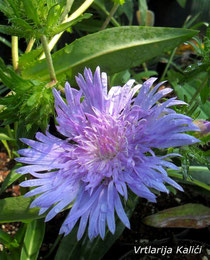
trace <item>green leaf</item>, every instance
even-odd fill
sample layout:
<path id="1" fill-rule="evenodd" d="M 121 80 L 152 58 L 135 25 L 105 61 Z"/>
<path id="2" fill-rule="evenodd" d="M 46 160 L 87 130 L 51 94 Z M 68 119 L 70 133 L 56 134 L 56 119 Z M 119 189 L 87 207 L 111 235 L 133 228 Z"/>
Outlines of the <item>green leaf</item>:
<path id="1" fill-rule="evenodd" d="M 27 227 L 23 244 L 23 247 L 22 247 L 20 260 L 36 260 L 38 256 L 41 245 L 44 237 L 45 231 L 45 224 L 42 218 L 39 220 L 35 220 L 28 224 Z"/>
<path id="2" fill-rule="evenodd" d="M 111 234 L 107 229 L 104 241 L 99 237 L 95 238 L 95 239 L 90 241 L 88 237 L 87 232 L 80 241 L 76 242 L 77 240 L 77 231 L 78 227 L 77 226 L 72 230 L 70 234 L 63 238 L 60 245 L 58 249 L 54 260 L 59 260 L 63 259 L 67 260 L 76 259 L 83 259 L 88 260 L 97 259 L 101 259 L 122 233 L 125 227 L 121 221 L 118 218 L 116 221 L 116 230 L 114 234 Z M 128 194 L 130 195 L 125 210 L 128 217 L 131 217 L 136 205 L 138 200 L 137 196 L 133 194 Z"/>
<path id="3" fill-rule="evenodd" d="M 29 19 L 33 19 L 33 21 L 34 21 L 37 26 L 39 22 L 38 14 L 36 9 L 33 4 L 33 1 L 31 0 L 22 0 L 22 2 L 23 2 L 26 13 Z"/>
<path id="4" fill-rule="evenodd" d="M 200 182 L 204 183 L 210 187 L 210 171 L 207 167 L 195 166 L 191 166 L 190 168 L 189 175 L 194 179 L 199 181 Z"/>
<path id="5" fill-rule="evenodd" d="M 11 26 L 4 25 L 0 25 L 0 33 L 2 33 L 8 35 L 15 35 L 21 37 L 23 37 L 25 34 L 23 30 L 22 29 Z"/>
<path id="6" fill-rule="evenodd" d="M 4 192 L 8 186 L 9 186 L 14 182 L 19 179 L 22 175 L 15 172 L 16 169 L 20 167 L 20 166 L 18 163 L 10 172 L 5 179 L 1 186 L 0 193 L 0 194 Z"/>
<path id="7" fill-rule="evenodd" d="M 198 178 L 192 179 L 192 178 L 188 176 L 184 179 L 183 176 L 184 175 L 180 173 L 176 173 L 178 172 L 174 170 L 167 170 L 168 174 L 170 177 L 179 179 L 182 182 L 189 184 L 193 184 L 198 186 L 209 191 L 210 191 L 210 185 L 207 184 L 201 181 L 200 182 L 201 178 L 196 177 Z M 191 166 L 190 168 L 189 166 L 189 175 L 195 176 L 195 173 L 192 172 L 200 171 L 203 171 L 203 174 L 201 175 L 209 175 L 208 170 L 206 167 L 201 167 Z M 202 168 L 202 170 L 200 169 Z M 181 172 L 181 169 L 180 170 Z"/>
<path id="8" fill-rule="evenodd" d="M 32 220 L 42 218 L 46 215 L 44 214 L 39 216 L 38 214 L 39 212 L 39 208 L 34 208 L 30 209 L 29 207 L 33 199 L 34 198 L 25 198 L 22 196 L 18 196 L 20 197 L 13 197 L 2 199 L 0 201 L 0 210 L 1 208 L 0 215 L 0 223 L 17 222 L 25 220 Z"/>
<path id="9" fill-rule="evenodd" d="M 49 11 L 48 13 L 47 20 L 47 27 L 49 27 L 55 24 L 59 21 L 59 17 L 61 13 L 61 8 L 59 4 L 55 4 L 57 5 L 52 6 Z"/>
<path id="10" fill-rule="evenodd" d="M 0 133 L 0 140 L 11 140 L 9 141 L 13 140 L 15 139 L 13 139 L 7 135 L 3 133 Z"/>
<path id="11" fill-rule="evenodd" d="M 92 34 L 88 35 L 77 40 L 52 55 L 54 67 L 57 75 L 63 74 L 67 74 L 71 76 L 83 71 L 85 67 L 89 67 L 94 70 L 96 66 L 100 65 L 102 70 L 106 71 L 110 75 L 138 65 L 175 47 L 186 40 L 197 34 L 197 31 L 184 29 L 170 28 L 160 28 L 133 26 L 120 27 L 108 29 Z M 44 80 L 49 80 L 49 75 L 46 60 L 36 62 L 29 67 L 22 70 L 23 77 L 28 78 L 34 78 Z"/>
<path id="12" fill-rule="evenodd" d="M 193 228 L 198 229 L 203 228 L 209 225 L 210 225 L 210 208 L 202 205 L 200 204 L 196 204 L 190 203 L 184 205 L 167 209 L 159 212 L 150 216 L 147 217 L 142 221 L 146 224 L 153 227 L 163 228 L 164 227 L 189 228 Z"/>
<path id="13" fill-rule="evenodd" d="M 64 23 L 63 23 L 59 25 L 54 29 L 53 30 L 53 34 L 57 34 L 66 30 L 67 29 L 71 26 L 72 26 L 85 19 L 89 19 L 92 15 L 92 14 L 87 13 L 83 15 L 82 15 L 75 19 L 71 21 Z"/>
<path id="14" fill-rule="evenodd" d="M 188 0 L 177 0 L 178 4 L 183 8 L 185 8 L 186 4 L 186 1 Z"/>

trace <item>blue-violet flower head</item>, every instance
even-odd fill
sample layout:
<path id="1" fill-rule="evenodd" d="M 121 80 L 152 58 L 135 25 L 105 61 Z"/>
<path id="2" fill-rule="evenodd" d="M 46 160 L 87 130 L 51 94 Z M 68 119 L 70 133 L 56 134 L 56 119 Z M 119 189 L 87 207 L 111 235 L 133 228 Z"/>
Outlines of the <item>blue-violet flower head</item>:
<path id="1" fill-rule="evenodd" d="M 169 192 L 164 184 L 169 184 L 182 191 L 180 186 L 167 175 L 166 168 L 178 169 L 173 163 L 164 159 L 174 155 L 156 156 L 152 148 L 166 148 L 187 145 L 197 143 L 198 139 L 182 132 L 200 130 L 193 123 L 191 118 L 185 115 L 179 114 L 169 107 L 186 103 L 170 98 L 163 103 L 158 102 L 161 98 L 171 92 L 170 87 L 159 90 L 161 83 L 152 88 L 155 78 L 151 78 L 142 85 L 133 86 L 135 80 L 130 80 L 122 87 L 116 86 L 107 91 L 107 73 L 101 73 L 98 66 L 93 76 L 91 69 L 85 69 L 83 77 L 80 73 L 76 80 L 80 90 L 73 89 L 67 82 L 65 86 L 66 103 L 58 91 L 54 89 L 55 107 L 57 113 L 58 131 L 65 136 L 65 140 L 54 136 L 47 131 L 45 135 L 39 132 L 36 135 L 37 141 L 21 138 L 22 142 L 26 144 L 31 148 L 19 150 L 19 154 L 23 156 L 15 160 L 28 165 L 21 167 L 16 171 L 22 174 L 30 173 L 34 178 L 20 183 L 24 187 L 37 187 L 26 193 L 26 197 L 42 194 L 33 200 L 31 207 L 40 207 L 40 214 L 49 211 L 46 217 L 47 222 L 71 203 L 74 203 L 59 232 L 69 234 L 79 220 L 79 226 L 77 236 L 78 240 L 82 237 L 87 226 L 90 240 L 99 235 L 104 239 L 106 224 L 111 232 L 115 233 L 115 214 L 119 217 L 126 227 L 130 227 L 129 220 L 124 210 L 122 200 L 127 201 L 128 189 L 139 196 L 152 202 L 156 202 L 156 196 L 151 192 L 150 188 L 163 192 Z"/>

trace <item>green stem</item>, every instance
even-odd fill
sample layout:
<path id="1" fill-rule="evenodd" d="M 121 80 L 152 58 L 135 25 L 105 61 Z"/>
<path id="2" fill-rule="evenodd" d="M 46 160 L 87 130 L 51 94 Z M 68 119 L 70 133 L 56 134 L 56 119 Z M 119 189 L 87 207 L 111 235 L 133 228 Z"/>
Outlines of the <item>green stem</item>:
<path id="1" fill-rule="evenodd" d="M 35 38 L 31 38 L 27 46 L 25 53 L 27 53 L 31 51 L 35 41 Z"/>
<path id="2" fill-rule="evenodd" d="M 65 8 L 61 16 L 60 21 L 62 22 L 68 14 L 70 12 L 72 5 L 74 1 L 75 0 L 67 0 Z"/>
<path id="3" fill-rule="evenodd" d="M 112 16 L 113 17 L 119 6 L 119 4 L 114 4 L 114 5 L 106 19 L 104 23 L 100 29 L 100 30 L 104 30 L 108 25 L 111 20 Z"/>
<path id="4" fill-rule="evenodd" d="M 18 67 L 18 59 L 19 61 L 18 52 L 18 37 L 16 36 L 12 36 L 12 62 L 14 70 L 17 71 Z"/>
<path id="5" fill-rule="evenodd" d="M 172 52 L 170 56 L 169 60 L 161 77 L 160 82 L 164 80 L 162 79 L 164 79 L 166 74 L 167 74 L 168 69 L 172 62 L 174 56 L 176 52 L 176 48 L 177 49 L 176 47 Z"/>
<path id="6" fill-rule="evenodd" d="M 52 81 L 56 81 L 56 75 L 54 69 L 53 63 L 50 51 L 48 44 L 48 43 L 47 39 L 45 35 L 41 36 L 41 41 L 45 55 L 47 63 L 50 76 L 51 80 Z"/>
<path id="7" fill-rule="evenodd" d="M 199 94 L 206 84 L 208 80 L 208 74 L 206 78 L 205 76 L 205 78 L 202 82 L 200 86 L 195 93 L 189 103 L 189 109 L 188 109 L 189 111 L 190 107 Z"/>

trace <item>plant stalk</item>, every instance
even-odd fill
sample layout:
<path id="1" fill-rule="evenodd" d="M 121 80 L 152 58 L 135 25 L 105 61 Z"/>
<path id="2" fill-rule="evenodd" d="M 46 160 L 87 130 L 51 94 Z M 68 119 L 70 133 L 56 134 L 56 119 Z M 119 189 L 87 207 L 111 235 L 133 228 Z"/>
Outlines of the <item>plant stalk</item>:
<path id="1" fill-rule="evenodd" d="M 43 48 L 46 58 L 47 63 L 50 76 L 52 82 L 53 81 L 57 81 L 56 79 L 56 75 L 54 69 L 53 63 L 50 51 L 48 44 L 48 43 L 47 39 L 45 35 L 44 35 L 40 37 Z"/>
<path id="2" fill-rule="evenodd" d="M 68 22 L 73 20 L 75 19 L 85 12 L 88 7 L 95 1 L 93 0 L 86 0 L 75 12 L 68 17 L 69 18 L 64 19 L 62 23 Z M 64 32 L 62 32 L 58 34 L 53 37 L 49 43 L 49 50 L 51 51 Z M 39 59 L 40 59 L 40 60 L 45 58 L 45 54 L 43 52 L 42 54 Z"/>
<path id="3" fill-rule="evenodd" d="M 29 42 L 25 51 L 25 53 L 27 53 L 31 51 L 35 41 L 35 38 L 31 38 Z"/>
<path id="4" fill-rule="evenodd" d="M 162 79 L 164 79 L 166 74 L 167 74 L 168 69 L 172 62 L 174 56 L 176 52 L 176 48 L 177 49 L 176 47 L 172 52 L 170 56 L 169 60 L 167 64 L 161 77 L 160 82 L 164 80 Z"/>
<path id="5" fill-rule="evenodd" d="M 65 8 L 61 16 L 60 21 L 61 23 L 63 21 L 70 11 L 73 3 L 75 1 L 73 0 L 67 0 Z"/>
<path id="6" fill-rule="evenodd" d="M 114 5 L 111 10 L 104 23 L 100 29 L 100 30 L 104 30 L 108 25 L 110 22 L 112 17 L 113 17 L 119 6 L 119 4 L 114 4 Z"/>
<path id="7" fill-rule="evenodd" d="M 12 60 L 13 68 L 16 72 L 18 69 L 18 63 L 19 59 L 18 54 L 18 37 L 16 36 L 12 36 Z"/>

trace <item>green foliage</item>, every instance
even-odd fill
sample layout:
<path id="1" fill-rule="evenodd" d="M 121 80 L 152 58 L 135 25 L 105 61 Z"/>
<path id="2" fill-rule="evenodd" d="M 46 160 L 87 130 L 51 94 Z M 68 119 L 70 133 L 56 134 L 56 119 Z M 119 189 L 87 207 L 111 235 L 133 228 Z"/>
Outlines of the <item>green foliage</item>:
<path id="1" fill-rule="evenodd" d="M 20 197 L 11 197 L 3 199 L 0 200 L 0 209 L 1 207 L 0 216 L 0 223 L 17 222 L 23 221 L 21 222 L 30 221 L 36 219 L 42 218 L 47 214 L 44 214 L 40 216 L 38 215 L 39 211 L 39 208 L 35 208 L 29 209 L 30 205 L 33 200 L 32 198 L 25 198 L 22 196 L 18 196 Z"/>
<path id="2" fill-rule="evenodd" d="M 98 65 L 110 75 L 141 64 L 145 61 L 157 56 L 164 52 L 173 48 L 191 37 L 197 33 L 197 31 L 192 30 L 169 28 L 161 28 L 129 26 L 125 26 L 103 30 L 97 33 L 91 34 L 78 39 L 71 44 L 58 51 L 52 55 L 55 70 L 58 77 L 67 74 L 72 81 L 74 75 L 83 70 L 85 66 L 94 69 Z M 33 65 L 22 70 L 22 76 L 28 79 L 35 78 L 41 80 L 48 80 L 49 78 L 48 70 L 45 60 L 34 63 Z"/>
<path id="3" fill-rule="evenodd" d="M 38 219 L 40 220 L 34 220 L 31 222 L 27 224 L 27 227 L 25 235 L 21 252 L 20 260 L 36 260 L 38 256 L 41 245 L 44 237 L 45 231 L 45 224 L 43 219 Z"/>
<path id="4" fill-rule="evenodd" d="M 72 21 L 68 22 L 62 24 L 63 20 L 61 20 L 62 15 L 65 9 L 66 4 L 66 0 L 52 1 L 47 1 L 47 3 L 42 0 L 24 0 L 16 1 L 0 0 L 0 10 L 9 18 L 10 26 L 4 25 L 0 25 L 0 32 L 5 34 L 14 35 L 21 37 L 27 38 L 40 38 L 43 34 L 49 37 L 51 37 L 67 29 L 83 19 L 86 19 L 90 17 L 90 15 L 81 16 L 76 19 Z"/>
<path id="5" fill-rule="evenodd" d="M 0 77 L 5 86 L 11 89 L 11 92 L 6 96 L 0 99 L 0 104 L 3 106 L 0 113 L 0 119 L 3 120 L 3 125 L 7 125 L 15 122 L 19 122 L 20 127 L 24 127 L 26 132 L 31 136 L 40 128 L 44 131 L 47 126 L 49 121 L 49 117 L 53 114 L 54 110 L 53 98 L 52 89 L 45 84 L 47 83 L 41 83 L 37 81 L 24 80 L 20 77 L 10 68 L 7 68 L 1 61 L 0 73 Z"/>

